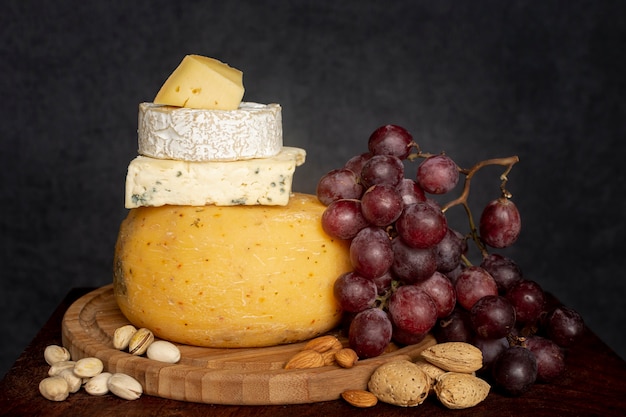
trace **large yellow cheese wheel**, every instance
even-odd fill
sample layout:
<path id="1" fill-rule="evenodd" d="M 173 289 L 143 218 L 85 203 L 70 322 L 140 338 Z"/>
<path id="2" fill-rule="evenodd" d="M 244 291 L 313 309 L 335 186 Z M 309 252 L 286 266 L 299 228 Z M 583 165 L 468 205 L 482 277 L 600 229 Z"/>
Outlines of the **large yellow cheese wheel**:
<path id="1" fill-rule="evenodd" d="M 114 272 L 115 297 L 122 312 L 134 326 L 150 328 L 159 338 L 192 345 L 211 347 L 260 347 L 305 340 L 331 330 L 340 320 L 340 310 L 333 295 L 333 284 L 339 275 L 350 270 L 347 242 L 332 239 L 322 231 L 320 220 L 324 207 L 313 195 L 294 194 L 287 206 L 205 206 L 201 207 L 181 206 L 143 207 L 132 209 L 121 225 L 115 251 Z"/>

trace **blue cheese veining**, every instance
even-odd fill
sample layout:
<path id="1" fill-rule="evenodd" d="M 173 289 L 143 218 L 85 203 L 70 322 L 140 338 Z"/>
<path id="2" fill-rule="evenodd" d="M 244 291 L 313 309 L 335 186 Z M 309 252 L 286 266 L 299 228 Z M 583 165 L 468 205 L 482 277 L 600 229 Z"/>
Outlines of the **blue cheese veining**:
<path id="1" fill-rule="evenodd" d="M 200 162 L 158 159 L 139 155 L 129 164 L 126 182 L 125 207 L 130 208 L 145 206 L 180 205 L 201 206 L 212 204 L 221 206 L 244 205 L 286 205 L 289 200 L 295 168 L 303 164 L 306 156 L 305 150 L 293 147 L 282 147 L 281 151 L 274 157 L 224 162 Z"/>

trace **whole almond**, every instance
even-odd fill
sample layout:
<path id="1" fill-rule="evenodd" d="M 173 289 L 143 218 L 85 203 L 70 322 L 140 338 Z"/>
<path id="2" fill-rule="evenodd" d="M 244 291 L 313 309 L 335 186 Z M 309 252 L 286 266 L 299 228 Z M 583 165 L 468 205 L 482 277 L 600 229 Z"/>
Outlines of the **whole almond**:
<path id="1" fill-rule="evenodd" d="M 472 407 L 483 401 L 487 396 L 490 390 L 490 385 L 482 379 L 466 373 L 448 372 L 438 377 L 434 389 L 438 399 L 445 406 L 450 409 L 462 409 Z"/>
<path id="2" fill-rule="evenodd" d="M 371 376 L 368 385 L 368 389 L 372 393 L 381 401 L 398 406 L 411 407 L 419 405 L 426 399 L 430 389 L 430 379 L 419 367 L 409 360 L 399 359 L 387 362 L 377 367 Z"/>
<path id="3" fill-rule="evenodd" d="M 325 335 L 312 339 L 305 344 L 303 350 L 314 350 L 321 353 L 334 349 L 339 349 L 343 347 L 341 343 L 338 338 L 332 335 Z"/>
<path id="4" fill-rule="evenodd" d="M 431 386 L 431 393 L 434 389 L 434 386 L 436 381 L 439 376 L 447 372 L 440 368 L 421 358 L 414 362 L 429 378 Z"/>
<path id="5" fill-rule="evenodd" d="M 336 359 L 336 354 L 342 349 L 332 349 L 321 353 L 321 354 L 324 360 L 324 365 L 326 366 L 333 365 L 337 364 Z"/>
<path id="6" fill-rule="evenodd" d="M 368 391 L 362 390 L 345 390 L 341 395 L 344 400 L 350 404 L 356 407 L 363 408 L 367 408 L 375 406 L 378 402 L 378 398 L 372 393 Z"/>
<path id="7" fill-rule="evenodd" d="M 313 350 L 307 349 L 297 353 L 289 360 L 285 366 L 285 369 L 300 369 L 321 367 L 324 366 L 324 359 L 321 353 Z"/>
<path id="8" fill-rule="evenodd" d="M 432 364 L 446 371 L 453 372 L 472 373 L 482 368 L 483 364 L 482 352 L 476 347 L 468 343 L 460 342 L 448 342 L 434 345 L 426 349 L 421 352 L 421 357 Z"/>
<path id="9" fill-rule="evenodd" d="M 340 367 L 345 368 L 351 368 L 358 360 L 358 355 L 353 349 L 349 348 L 344 348 L 340 350 L 335 354 L 335 361 Z"/>

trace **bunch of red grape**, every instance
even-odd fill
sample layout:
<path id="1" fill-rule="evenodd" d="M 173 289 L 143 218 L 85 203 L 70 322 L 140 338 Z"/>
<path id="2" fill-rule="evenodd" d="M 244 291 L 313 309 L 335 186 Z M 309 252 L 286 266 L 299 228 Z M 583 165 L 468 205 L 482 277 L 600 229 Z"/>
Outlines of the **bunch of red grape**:
<path id="1" fill-rule="evenodd" d="M 480 372 L 491 380 L 508 395 L 520 395 L 536 382 L 548 382 L 563 373 L 565 350 L 582 335 L 584 324 L 578 312 L 561 305 L 553 305 L 537 282 L 524 278 L 518 265 L 512 260 L 496 253 L 489 253 L 488 248 L 506 248 L 517 240 L 521 227 L 520 215 L 505 186 L 507 174 L 518 159 L 514 157 L 482 161 L 470 169 L 461 169 L 448 155 L 423 153 L 407 130 L 397 125 L 386 125 L 375 130 L 368 140 L 368 152 L 352 157 L 342 168 L 331 170 L 320 179 L 316 191 L 318 199 L 327 206 L 321 220 L 323 228 L 330 236 L 351 241 L 349 254 L 353 270 L 337 278 L 333 292 L 343 310 L 350 345 L 362 359 L 383 354 L 391 342 L 401 345 L 418 344 L 430 331 L 439 342 L 460 341 L 474 344 L 482 351 L 484 366 Z M 486 205 L 476 227 L 467 201 L 473 174 L 486 165 L 500 165 L 508 167 L 502 178 L 500 196 Z M 469 232 L 464 234 L 447 226 L 446 210 L 455 205 L 463 205 L 469 220 Z M 443 206 L 428 195 L 441 196 L 457 188 L 461 174 L 465 175 L 462 195 Z M 480 262 L 475 266 L 468 258 L 468 241 L 474 241 L 481 253 Z M 415 175 L 406 176 L 405 161 L 422 160 Z"/>

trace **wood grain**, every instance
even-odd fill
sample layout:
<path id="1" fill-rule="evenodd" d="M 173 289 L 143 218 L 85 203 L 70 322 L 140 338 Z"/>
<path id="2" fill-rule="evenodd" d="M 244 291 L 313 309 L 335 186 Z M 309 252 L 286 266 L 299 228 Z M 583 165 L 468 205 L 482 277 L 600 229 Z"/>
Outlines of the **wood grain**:
<path id="1" fill-rule="evenodd" d="M 176 364 L 168 364 L 133 355 L 113 348 L 112 337 L 116 328 L 129 323 L 117 306 L 111 284 L 85 294 L 69 307 L 62 321 L 62 342 L 70 351 L 73 359 L 92 356 L 101 359 L 109 372 L 122 372 L 130 375 L 140 381 L 146 394 L 164 398 L 191 402 L 238 405 L 268 405 L 313 403 L 338 399 L 345 389 L 364 389 L 371 374 L 377 366 L 385 362 L 402 358 L 415 359 L 423 349 L 434 344 L 435 340 L 429 335 L 421 344 L 405 347 L 379 357 L 359 361 L 357 365 L 349 369 L 332 366 L 310 369 L 283 370 L 284 365 L 290 357 L 303 348 L 305 342 L 264 348 L 232 349 L 214 349 L 177 344 L 181 351 L 181 361 Z"/>

